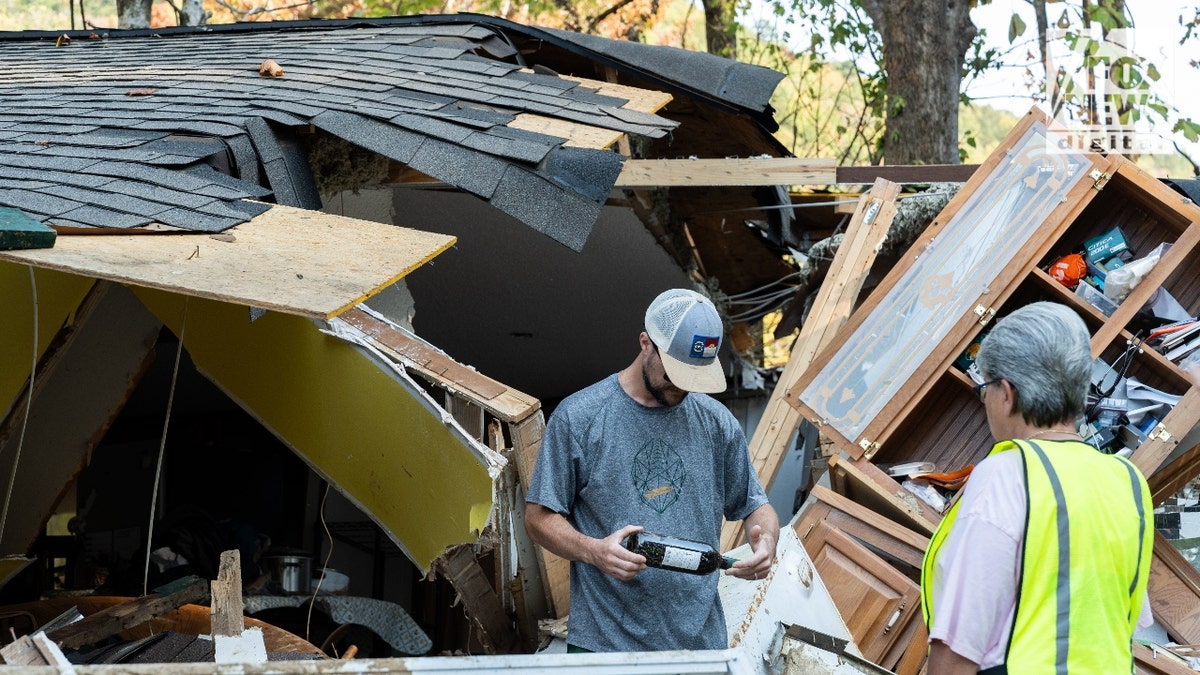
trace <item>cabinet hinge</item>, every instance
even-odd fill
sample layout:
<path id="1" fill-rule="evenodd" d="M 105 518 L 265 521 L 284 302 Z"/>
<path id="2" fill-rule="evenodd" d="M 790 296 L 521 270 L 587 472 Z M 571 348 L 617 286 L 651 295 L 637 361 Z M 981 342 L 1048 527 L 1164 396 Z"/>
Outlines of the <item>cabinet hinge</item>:
<path id="1" fill-rule="evenodd" d="M 981 325 L 985 325 L 995 316 L 996 312 L 994 308 L 986 307 L 982 305 L 977 305 L 973 312 L 979 317 L 978 322 Z"/>
<path id="2" fill-rule="evenodd" d="M 1163 423 L 1159 423 L 1148 435 L 1147 438 L 1151 440 L 1160 440 L 1166 442 L 1172 442 L 1174 439 Z"/>
<path id="3" fill-rule="evenodd" d="M 864 452 L 864 457 L 869 460 L 875 455 L 879 448 L 879 443 L 870 441 L 869 439 L 864 438 L 858 444 Z"/>
<path id="4" fill-rule="evenodd" d="M 1098 191 L 1103 190 L 1107 183 L 1111 179 L 1111 174 L 1103 172 L 1098 169 L 1095 169 L 1089 173 L 1089 176 L 1094 182 L 1093 188 Z"/>

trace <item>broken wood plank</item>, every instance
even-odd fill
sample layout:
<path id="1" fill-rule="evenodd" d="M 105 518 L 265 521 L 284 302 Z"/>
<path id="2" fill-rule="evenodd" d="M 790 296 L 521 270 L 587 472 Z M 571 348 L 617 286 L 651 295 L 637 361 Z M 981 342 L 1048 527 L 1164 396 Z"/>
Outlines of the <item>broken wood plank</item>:
<path id="1" fill-rule="evenodd" d="M 605 67 L 607 82 L 568 75 L 558 75 L 561 79 L 574 81 L 589 89 L 595 90 L 599 94 L 623 99 L 627 101 L 621 108 L 650 113 L 656 112 L 673 100 L 673 96 L 666 92 L 622 85 L 612 79 L 615 69 Z"/>
<path id="2" fill-rule="evenodd" d="M 798 430 L 803 417 L 787 395 L 819 352 L 826 347 L 849 319 L 878 250 L 885 239 L 895 213 L 899 185 L 879 179 L 860 201 L 832 263 L 791 351 L 789 358 L 749 442 L 749 451 L 758 476 L 765 489 L 769 490 L 777 475 L 791 440 Z M 729 550 L 740 544 L 744 535 L 741 522 L 725 524 L 722 535 L 722 550 Z"/>
<path id="3" fill-rule="evenodd" d="M 563 146 L 595 149 L 603 149 L 611 146 L 624 136 L 624 132 L 584 124 L 530 113 L 520 113 L 505 126 L 564 139 Z"/>
<path id="4" fill-rule="evenodd" d="M 539 573 L 551 616 L 564 619 L 569 613 L 570 601 L 569 593 L 570 587 L 570 561 L 531 543 L 536 552 Z M 514 449 L 512 456 L 517 466 L 523 495 L 528 490 L 529 484 L 538 456 L 545 429 L 545 419 L 542 411 L 519 423 L 510 427 Z"/>
<path id="5" fill-rule="evenodd" d="M 766 158 L 645 159 L 630 159 L 626 161 L 614 187 L 725 186 L 823 185 L 834 183 L 836 178 L 836 160 L 801 158 Z"/>
<path id="6" fill-rule="evenodd" d="M 220 553 L 218 578 L 210 582 L 211 588 L 211 602 L 210 606 L 211 622 L 211 634 L 215 636 L 239 636 L 245 629 L 240 562 L 240 550 L 234 549 Z"/>
<path id="7" fill-rule="evenodd" d="M 540 400 L 507 386 L 455 361 L 443 352 L 362 307 L 354 307 L 337 318 L 362 332 L 376 348 L 426 379 L 482 407 L 503 422 L 516 422 L 527 418 L 540 408 Z"/>
<path id="8" fill-rule="evenodd" d="M 54 248 L 23 251 L 0 251 L 3 260 L 213 300 L 326 320 L 378 293 L 456 243 L 455 237 L 280 205 L 275 205 L 250 221 L 227 230 L 219 240 L 207 234 L 140 234 L 93 236 L 59 236 Z"/>
<path id="9" fill-rule="evenodd" d="M 838 167 L 835 183 L 842 184 L 869 184 L 881 178 L 898 183 L 965 182 L 969 180 L 980 165 L 959 165 L 842 166 Z"/>
<path id="10" fill-rule="evenodd" d="M 1136 641 L 1133 643 L 1134 671 L 1137 675 L 1195 675 L 1196 671 L 1178 656 L 1169 650 L 1160 648 L 1156 646 L 1148 646 Z"/>
<path id="11" fill-rule="evenodd" d="M 72 664 L 55 643 L 48 639 L 44 632 L 40 631 L 32 635 L 19 637 L 13 642 L 0 649 L 0 654 L 7 665 L 42 666 L 55 666 L 70 669 Z"/>
<path id="12" fill-rule="evenodd" d="M 480 631 L 479 639 L 491 654 L 509 654 L 517 641 L 517 634 L 510 618 L 504 610 L 502 601 L 484 574 L 470 546 L 459 546 L 435 562 L 435 566 L 455 589 L 467 615 Z"/>
<path id="13" fill-rule="evenodd" d="M 131 627 L 139 625 L 186 604 L 200 600 L 208 595 L 208 582 L 199 576 L 190 576 L 163 587 L 154 593 L 131 600 L 102 610 L 55 631 L 48 636 L 62 648 L 73 649 L 91 645 Z"/>

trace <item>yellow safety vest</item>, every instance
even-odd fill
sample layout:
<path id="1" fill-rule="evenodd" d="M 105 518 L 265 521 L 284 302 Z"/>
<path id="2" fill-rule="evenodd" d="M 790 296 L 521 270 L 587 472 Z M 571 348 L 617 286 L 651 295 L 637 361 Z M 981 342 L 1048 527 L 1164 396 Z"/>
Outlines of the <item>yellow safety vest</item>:
<path id="1" fill-rule="evenodd" d="M 1153 545 L 1152 503 L 1147 482 L 1134 465 L 1122 457 L 1100 453 L 1090 445 L 1074 441 L 1004 441 L 996 444 L 988 455 L 1015 449 L 1022 453 L 1026 490 L 1027 514 L 1014 620 L 1005 659 L 1005 670 L 1013 675 L 1132 673 L 1133 662 L 1131 641 L 1146 590 Z M 932 587 L 936 558 L 956 519 L 957 502 L 938 525 L 924 559 L 922 573 L 922 598 L 925 621 L 932 631 Z"/>

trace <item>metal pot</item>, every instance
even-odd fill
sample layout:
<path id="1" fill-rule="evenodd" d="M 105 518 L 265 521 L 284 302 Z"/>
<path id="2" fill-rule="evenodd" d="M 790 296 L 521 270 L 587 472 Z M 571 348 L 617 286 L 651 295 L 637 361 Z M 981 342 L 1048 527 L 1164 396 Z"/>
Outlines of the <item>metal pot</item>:
<path id="1" fill-rule="evenodd" d="M 312 559 L 306 556 L 286 555 L 279 556 L 263 556 L 263 565 L 271 580 L 279 585 L 284 593 L 293 594 L 306 594 L 311 592 L 311 577 Z"/>

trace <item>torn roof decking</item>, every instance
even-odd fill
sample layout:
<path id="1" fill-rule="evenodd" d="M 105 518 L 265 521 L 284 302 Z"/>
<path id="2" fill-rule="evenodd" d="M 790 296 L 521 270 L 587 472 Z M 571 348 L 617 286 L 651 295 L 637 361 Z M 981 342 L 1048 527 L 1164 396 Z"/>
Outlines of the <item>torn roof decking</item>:
<path id="1" fill-rule="evenodd" d="M 275 202 L 308 208 L 320 206 L 306 162 L 288 157 L 287 134 L 315 128 L 402 163 L 477 196 L 570 247 L 580 249 L 621 169 L 622 155 L 603 149 L 624 134 L 663 137 L 677 123 L 654 114 L 671 96 L 601 83 L 534 72 L 506 59 L 521 57 L 496 27 L 456 19 L 439 23 L 422 16 L 423 21 L 385 20 L 241 25 L 143 32 L 110 32 L 92 39 L 80 32 L 70 41 L 55 41 L 46 33 L 7 34 L 0 43 L 0 205 L 16 207 L 45 223 L 78 227 L 138 227 L 158 223 L 187 230 L 218 232 L 253 218 Z M 233 157 L 232 178 L 209 168 L 216 154 Z M 261 76 L 258 67 L 268 58 L 283 66 L 282 77 Z M 503 21 L 504 30 L 535 31 Z"/>
<path id="2" fill-rule="evenodd" d="M 193 296 L 318 319 L 329 319 L 384 289 L 453 245 L 456 237 L 278 205 L 249 223 L 217 235 L 140 233 L 58 237 L 54 248 L 0 252 L 0 260 Z"/>

